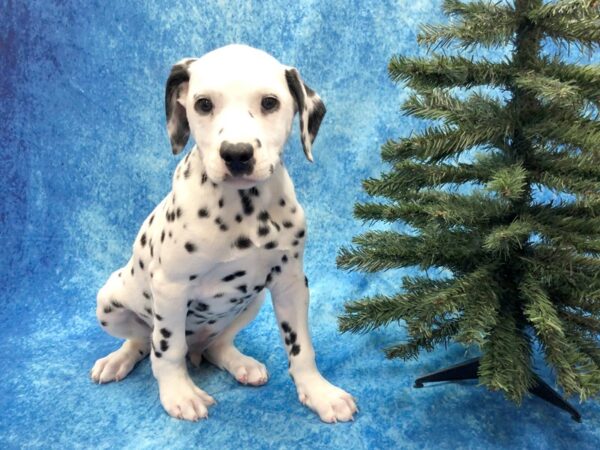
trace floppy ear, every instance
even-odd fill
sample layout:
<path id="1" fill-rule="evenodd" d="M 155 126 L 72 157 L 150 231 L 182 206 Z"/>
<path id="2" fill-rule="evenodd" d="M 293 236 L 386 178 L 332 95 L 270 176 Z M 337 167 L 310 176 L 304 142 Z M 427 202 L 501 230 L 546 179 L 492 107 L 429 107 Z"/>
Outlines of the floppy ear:
<path id="1" fill-rule="evenodd" d="M 322 120 L 326 112 L 325 106 L 319 96 L 303 82 L 298 72 L 295 68 L 291 68 L 285 71 L 286 80 L 291 94 L 295 101 L 299 115 L 301 139 L 305 155 L 308 160 L 312 162 L 313 160 L 311 148 L 319 129 Z"/>
<path id="2" fill-rule="evenodd" d="M 165 92 L 165 105 L 167 129 L 172 147 L 173 154 L 178 154 L 185 146 L 189 138 L 190 130 L 185 108 L 185 98 L 187 94 L 190 75 L 188 69 L 191 64 L 196 59 L 188 58 L 180 61 L 173 66 L 167 80 Z"/>

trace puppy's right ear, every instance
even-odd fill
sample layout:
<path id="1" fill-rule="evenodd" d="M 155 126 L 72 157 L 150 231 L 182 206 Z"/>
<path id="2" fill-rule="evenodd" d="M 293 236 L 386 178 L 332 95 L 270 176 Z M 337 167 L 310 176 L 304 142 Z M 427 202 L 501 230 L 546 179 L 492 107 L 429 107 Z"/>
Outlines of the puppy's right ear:
<path id="1" fill-rule="evenodd" d="M 186 58 L 175 64 L 172 68 L 166 84 L 165 95 L 165 105 L 167 128 L 168 133 L 172 147 L 173 154 L 178 154 L 185 146 L 189 138 L 190 130 L 185 108 L 185 98 L 187 95 L 190 75 L 189 71 L 189 67 L 196 59 L 190 58 Z"/>

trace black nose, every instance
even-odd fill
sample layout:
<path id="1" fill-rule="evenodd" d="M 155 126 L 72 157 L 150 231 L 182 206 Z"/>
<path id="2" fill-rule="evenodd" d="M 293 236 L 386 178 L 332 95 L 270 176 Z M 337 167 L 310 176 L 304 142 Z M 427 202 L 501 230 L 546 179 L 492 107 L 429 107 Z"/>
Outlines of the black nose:
<path id="1" fill-rule="evenodd" d="M 254 163 L 255 161 L 253 155 L 254 149 L 252 145 L 247 143 L 238 143 L 234 144 L 224 140 L 220 148 L 220 155 L 232 175 L 250 174 L 253 170 Z"/>

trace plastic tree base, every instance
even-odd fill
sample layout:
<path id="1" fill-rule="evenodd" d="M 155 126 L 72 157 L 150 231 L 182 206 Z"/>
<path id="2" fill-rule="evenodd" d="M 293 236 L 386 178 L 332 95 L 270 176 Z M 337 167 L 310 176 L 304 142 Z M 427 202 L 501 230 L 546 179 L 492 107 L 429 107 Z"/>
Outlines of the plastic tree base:
<path id="1" fill-rule="evenodd" d="M 422 388 L 424 383 L 432 382 L 465 380 L 478 378 L 479 358 L 475 358 L 445 369 L 428 374 L 415 380 L 414 388 Z M 535 385 L 529 391 L 534 395 L 568 412 L 574 421 L 581 422 L 581 414 L 559 394 L 538 376 L 534 374 Z"/>

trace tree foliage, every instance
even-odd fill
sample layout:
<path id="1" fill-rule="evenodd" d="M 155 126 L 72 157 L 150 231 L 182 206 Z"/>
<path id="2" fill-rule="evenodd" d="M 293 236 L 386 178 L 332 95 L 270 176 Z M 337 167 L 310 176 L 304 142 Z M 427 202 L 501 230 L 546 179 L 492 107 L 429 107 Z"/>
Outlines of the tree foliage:
<path id="1" fill-rule="evenodd" d="M 401 108 L 407 115 L 430 121 L 426 130 L 383 144 L 381 157 L 393 166 L 389 172 L 362 182 L 367 194 L 385 199 L 355 205 L 355 216 L 364 221 L 402 222 L 417 232 L 371 231 L 354 238 L 353 245 L 340 249 L 337 262 L 341 268 L 371 272 L 403 267 L 440 268 L 451 274 L 448 278 L 403 277 L 401 292 L 391 296 L 379 295 L 348 302 L 339 322 L 341 331 L 364 332 L 402 320 L 407 326 L 408 340 L 386 349 L 386 356 L 407 359 L 433 349 L 437 344 L 453 342 L 478 346 L 482 354 L 479 373 L 481 383 L 518 403 L 531 386 L 533 346 L 539 345 L 565 394 L 578 394 L 582 400 L 600 392 L 600 122 L 597 116 L 600 100 L 600 67 L 562 62 L 561 54 L 544 54 L 545 41 L 586 51 L 597 48 L 600 43 L 600 0 L 564 0 L 474 1 L 444 0 L 444 10 L 451 20 L 447 25 L 423 25 L 417 41 L 431 49 L 429 58 L 394 56 L 388 65 L 391 79 L 413 90 Z M 510 49 L 502 62 L 465 57 L 465 50 L 504 45 Z M 535 192 L 553 191 L 557 200 L 543 202 Z M 504 97 L 481 92 L 481 86 L 503 91 Z M 461 57 L 439 53 L 452 48 L 461 50 Z"/>

